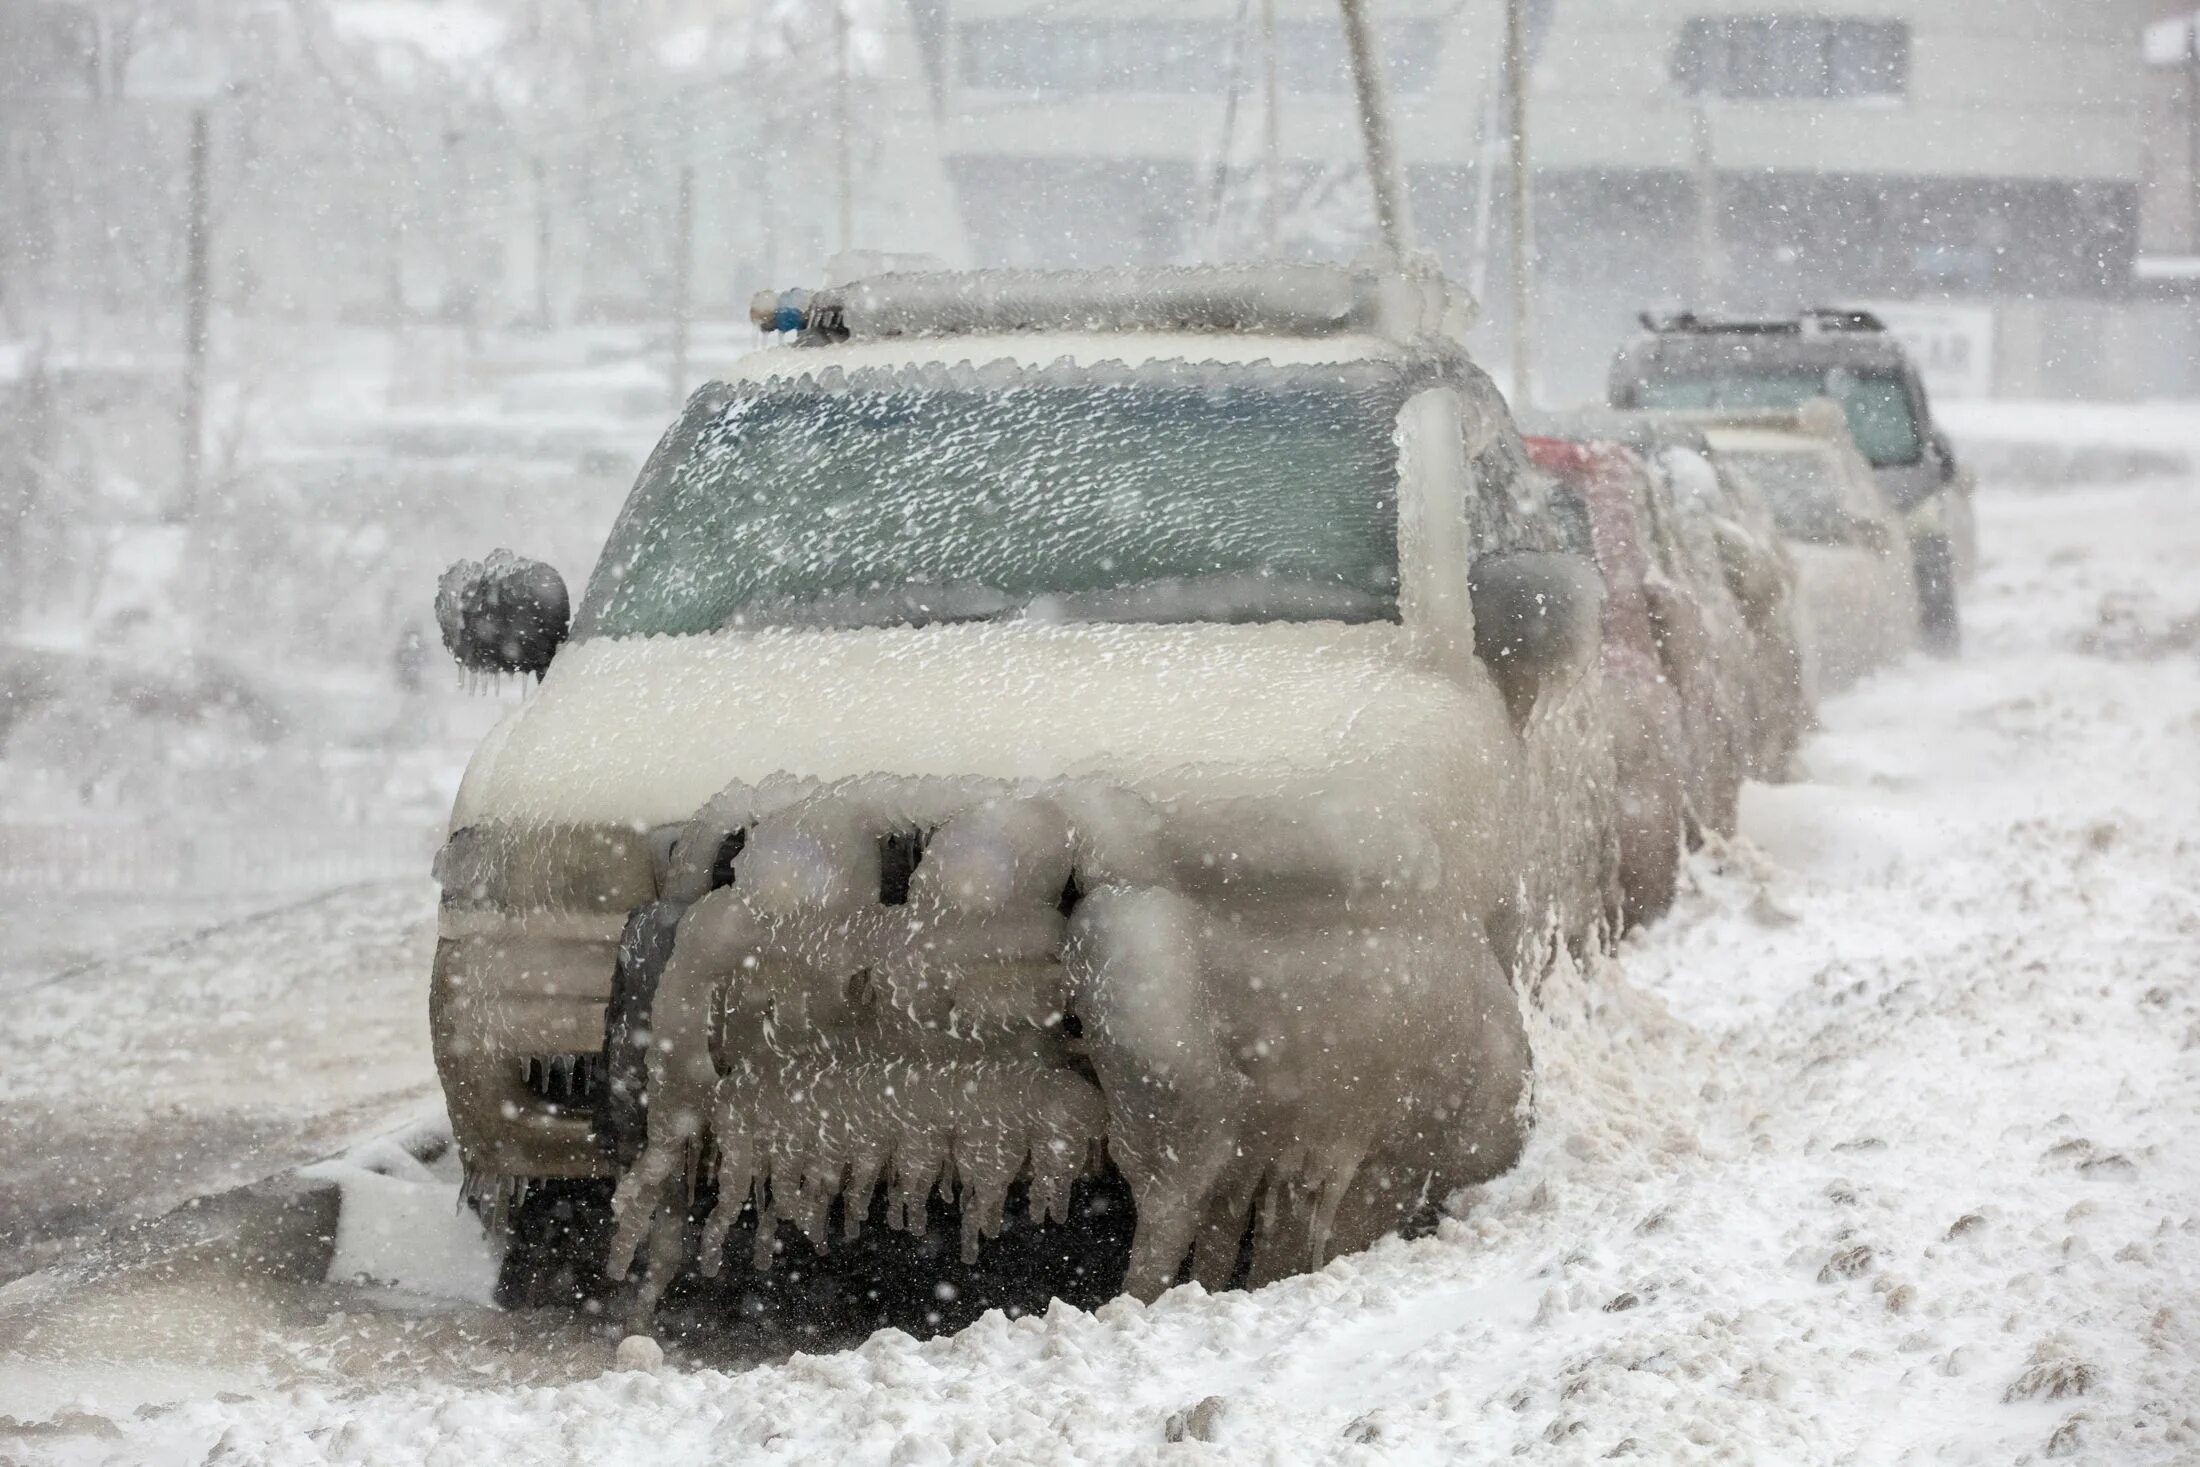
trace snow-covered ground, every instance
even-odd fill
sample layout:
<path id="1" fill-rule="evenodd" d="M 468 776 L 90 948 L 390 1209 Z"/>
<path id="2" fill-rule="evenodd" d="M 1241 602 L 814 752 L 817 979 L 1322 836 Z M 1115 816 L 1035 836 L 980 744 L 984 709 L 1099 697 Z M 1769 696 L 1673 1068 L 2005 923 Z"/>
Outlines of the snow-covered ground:
<path id="1" fill-rule="evenodd" d="M 1981 498 L 1985 558 L 1960 663 L 1914 661 L 1830 705 L 1797 784 L 1749 792 L 1741 842 L 1698 857 L 1679 911 L 1610 961 L 1551 973 L 1533 1005 L 1540 1126 L 1519 1168 L 1468 1198 L 1436 1237 L 1387 1245 L 1262 1291 L 1001 1318 L 926 1344 L 889 1331 L 845 1351 L 778 1358 L 773 1342 L 625 1373 L 582 1320 L 498 1315 L 480 1305 L 484 1264 L 452 1210 L 448 1167 L 372 1146 L 331 1170 L 348 1194 L 336 1274 L 381 1286 L 236 1277 L 169 1233 L 0 1287 L 0 1461 L 667 1463 L 1703 1461 L 1830 1463 L 2200 1460 L 2200 733 L 2200 481 L 2155 479 Z M 0 1107 L 17 1108 L 61 1076 L 54 1123 L 224 1116 L 286 1133 L 257 1157 L 404 1120 L 421 1106 L 419 1025 L 420 893 L 375 889 L 229 931 L 159 962 L 102 970 L 128 1002 L 58 983 L 0 1019 Z M 177 1187 L 221 1183 L 174 1167 Z"/>
<path id="2" fill-rule="evenodd" d="M 0 1277 L 74 1255 L 96 1233 L 323 1156 L 361 1133 L 383 1130 L 395 1114 L 439 1097 L 428 1049 L 427 974 L 433 948 L 434 888 L 423 879 L 405 885 L 350 887 L 194 928 L 130 955 L 90 961 L 37 979 L 0 977 Z M 99 930 L 105 904 L 54 901 L 44 906 Z M 8 1414 L 6 1385 L 0 1382 L 0 1417 Z"/>

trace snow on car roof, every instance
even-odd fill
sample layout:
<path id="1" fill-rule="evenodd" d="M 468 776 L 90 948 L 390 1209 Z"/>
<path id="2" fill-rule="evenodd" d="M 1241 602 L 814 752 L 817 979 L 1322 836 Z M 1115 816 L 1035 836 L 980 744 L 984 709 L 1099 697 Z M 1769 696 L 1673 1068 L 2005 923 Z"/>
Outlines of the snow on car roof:
<path id="1" fill-rule="evenodd" d="M 1320 366 L 1370 361 L 1396 363 L 1405 359 L 1399 344 L 1366 333 L 1307 337 L 1183 332 L 1061 332 L 887 338 L 819 346 L 765 348 L 740 359 L 723 377 L 729 383 L 799 380 L 836 367 L 848 371 L 916 365 L 981 365 L 1004 360 L 1034 369 L 1066 361 L 1081 367 L 1113 361 L 1131 365 L 1170 361 L 1232 365 Z"/>

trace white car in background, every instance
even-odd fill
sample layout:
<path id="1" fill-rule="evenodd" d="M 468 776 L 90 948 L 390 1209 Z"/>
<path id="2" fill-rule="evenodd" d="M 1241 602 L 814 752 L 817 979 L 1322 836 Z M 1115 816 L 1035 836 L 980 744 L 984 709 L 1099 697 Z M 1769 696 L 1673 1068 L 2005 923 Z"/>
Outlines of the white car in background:
<path id="1" fill-rule="evenodd" d="M 1703 421 L 1707 441 L 1729 470 L 1751 481 L 1763 495 L 1794 563 L 1800 600 L 1799 629 L 1805 690 L 1814 702 L 1899 659 L 1918 644 L 1918 589 L 1904 523 L 1854 443 L 1837 404 L 1819 399 L 1796 411 L 1753 413 Z"/>

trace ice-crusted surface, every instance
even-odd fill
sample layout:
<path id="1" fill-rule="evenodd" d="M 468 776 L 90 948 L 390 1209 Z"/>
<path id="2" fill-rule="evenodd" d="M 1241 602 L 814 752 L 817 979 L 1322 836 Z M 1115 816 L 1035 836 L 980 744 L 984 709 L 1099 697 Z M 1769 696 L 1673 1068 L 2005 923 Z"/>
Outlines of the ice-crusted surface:
<path id="1" fill-rule="evenodd" d="M 1327 265 L 1163 270 L 1124 269 L 1074 272 L 995 270 L 942 274 L 906 273 L 872 277 L 824 292 L 854 336 L 953 335 L 984 331 L 1086 330 L 1114 326 L 1171 331 L 1205 330 L 1315 335 L 1373 323 L 1375 279 Z"/>
<path id="2" fill-rule="evenodd" d="M 1670 528 L 1673 510 L 1629 451 L 1608 443 L 1585 446 L 1543 438 L 1533 444 L 1534 454 L 1580 503 L 1605 589 L 1599 659 L 1614 706 L 1612 745 L 1619 792 L 1616 831 L 1624 921 L 1631 925 L 1664 912 L 1673 898 L 1690 805 L 1701 828 L 1731 834 L 1733 801 L 1716 787 L 1738 783 L 1741 771 L 1730 753 L 1735 734 L 1721 725 L 1727 710 L 1713 697 L 1695 728 L 1684 722 L 1681 697 L 1721 678 L 1711 659 L 1743 651 L 1739 642 L 1723 646 L 1705 634 L 1705 600 L 1725 591 L 1716 581 L 1698 586 Z"/>
<path id="3" fill-rule="evenodd" d="M 470 775 L 453 824 L 483 816 L 658 823 L 686 819 L 740 774 L 766 769 L 835 780 L 886 768 L 910 775 L 1038 778 L 1102 768 L 1131 785 L 1234 768 L 1252 785 L 1306 771 L 1419 757 L 1412 750 L 1438 747 L 1460 714 L 1457 690 L 1403 660 L 1396 626 L 1317 623 L 1258 626 L 1057 626 L 986 623 L 915 631 L 891 627 L 829 634 L 777 630 L 741 640 L 656 637 L 571 645 L 494 758 L 484 754 Z M 1155 704 L 1156 685 L 1201 689 L 1201 696 Z M 788 716 L 767 721 L 743 716 L 758 705 L 785 708 Z"/>
<path id="4" fill-rule="evenodd" d="M 928 1345 L 886 1332 L 859 1348 L 730 1373 L 674 1367 L 538 1386 L 483 1386 L 463 1352 L 413 1386 L 371 1388 L 319 1366 L 270 1320 L 283 1365 L 239 1401 L 184 1380 L 165 1389 L 178 1408 L 135 1417 L 118 1407 L 0 1442 L 29 1460 L 202 1462 L 212 1450 L 259 1462 L 566 1461 L 1160 1461 L 1691 1461 L 2008 1463 L 2026 1457 L 2179 1465 L 2200 1449 L 2200 1345 L 2189 1305 L 2200 1264 L 2200 1162 L 2190 1144 L 2200 1027 L 2191 956 L 2200 928 L 2200 854 L 2191 839 L 2200 679 L 2190 648 L 2153 639 L 2092 651 L 2104 608 L 2154 587 L 2139 615 L 2167 627 L 2199 606 L 2200 515 L 2188 484 L 1983 500 L 1986 557 L 1962 663 L 1907 663 L 1831 704 L 1798 786 L 1749 791 L 1742 846 L 1694 864 L 1679 910 L 1604 967 L 1552 974 L 1532 1015 L 1542 1124 L 1520 1168 L 1481 1191 L 1439 1237 L 1374 1250 L 1253 1294 L 1172 1293 L 1157 1304 L 982 1324 Z"/>
<path id="5" fill-rule="evenodd" d="M 1778 526 L 1795 572 L 1797 620 L 1805 688 L 1816 698 L 1832 694 L 1901 656 L 1916 643 L 1919 614 L 1908 532 L 1859 456 L 1831 449 L 1800 434 L 1755 427 L 1707 430 L 1729 474 L 1745 479 L 1761 493 Z"/>
<path id="6" fill-rule="evenodd" d="M 655 993 L 648 1148 L 620 1186 L 612 1271 L 623 1272 L 646 1235 L 678 1241 L 664 1215 L 686 1210 L 681 1179 L 710 1154 L 719 1190 L 700 1261 L 715 1273 L 730 1225 L 748 1204 L 768 1223 L 791 1220 L 820 1245 L 836 1203 L 852 1236 L 883 1191 L 889 1227 L 922 1226 L 928 1195 L 960 1196 L 965 1262 L 999 1229 L 1011 1183 L 1028 1180 L 1033 1213 L 1060 1217 L 1075 1179 L 1111 1156 L 1138 1206 L 1128 1287 L 1146 1297 L 1166 1286 L 1197 1239 L 1198 1276 L 1227 1284 L 1253 1225 L 1252 1276 L 1265 1281 L 1366 1245 L 1433 1197 L 1501 1171 L 1519 1152 L 1526 1056 L 1506 976 L 1462 881 L 1465 830 L 1373 784 L 1366 800 L 1202 797 L 1160 805 L 1098 780 L 1026 787 L 877 777 L 821 786 L 734 787 L 709 803 L 675 847 L 671 899 L 691 897 L 737 831 L 730 885 L 693 899 Z M 883 841 L 898 829 L 927 838 L 892 905 L 881 901 Z M 770 1266 L 776 1228 L 757 1231 L 755 1266 Z"/>
<path id="7" fill-rule="evenodd" d="M 1398 569 L 1395 415 L 1407 385 L 1397 367 L 1376 362 L 1320 369 L 1190 362 L 1029 369 L 967 362 L 851 371 L 827 364 L 799 383 L 715 385 L 698 394 L 652 460 L 612 532 L 586 597 L 577 635 L 691 634 L 752 626 L 917 624 L 1021 615 L 1050 600 L 1057 619 L 1101 594 L 1194 578 L 1273 578 L 1281 591 L 1355 593 L 1360 606 L 1330 609 L 1340 620 L 1393 615 Z M 1290 620 L 1290 615 L 1256 596 L 1232 620 Z"/>
<path id="8" fill-rule="evenodd" d="M 1312 263 L 1053 271 L 995 269 L 941 274 L 914 272 L 875 276 L 821 292 L 812 302 L 833 325 L 857 337 L 1005 332 L 1122 330 L 1318 336 L 1348 330 L 1377 330 L 1396 340 L 1440 335 L 1457 341 L 1473 323 L 1473 301 L 1443 282 L 1428 260 L 1403 273 L 1371 260 L 1367 270 Z"/>
<path id="9" fill-rule="evenodd" d="M 1299 337 L 1199 333 L 1084 331 L 986 334 L 932 339 L 896 338 L 845 342 L 822 348 L 751 351 L 728 363 L 721 379 L 728 384 L 813 381 L 830 372 L 937 367 L 962 372 L 1041 368 L 1064 363 L 1083 367 L 1169 363 L 1294 366 L 1403 361 L 1410 355 L 1400 344 L 1362 333 Z"/>

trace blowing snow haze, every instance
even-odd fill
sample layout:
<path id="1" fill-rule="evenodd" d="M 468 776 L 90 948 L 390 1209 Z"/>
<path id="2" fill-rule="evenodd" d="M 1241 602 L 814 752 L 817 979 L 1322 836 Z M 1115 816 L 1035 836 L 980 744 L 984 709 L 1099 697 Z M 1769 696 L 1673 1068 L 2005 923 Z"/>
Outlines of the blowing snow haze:
<path id="1" fill-rule="evenodd" d="M 1193 1449 L 1230 1461 L 2190 1462 L 2200 1457 L 2200 1171 L 2187 1136 L 2200 1099 L 2200 782 L 2200 10 L 2173 0 L 0 0 L 0 1463 L 540 1459 L 1135 1462 Z"/>

